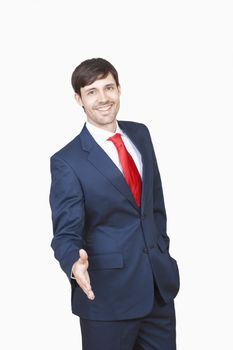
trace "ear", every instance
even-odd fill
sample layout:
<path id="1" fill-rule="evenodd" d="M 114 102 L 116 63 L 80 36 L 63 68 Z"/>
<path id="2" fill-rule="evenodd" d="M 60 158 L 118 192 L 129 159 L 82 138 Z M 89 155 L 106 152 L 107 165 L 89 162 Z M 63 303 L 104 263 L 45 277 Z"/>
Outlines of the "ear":
<path id="1" fill-rule="evenodd" d="M 74 98 L 75 96 L 75 99 L 80 106 L 83 107 L 83 103 L 80 95 L 76 93 L 75 92 Z"/>
<path id="2" fill-rule="evenodd" d="M 118 90 L 120 96 L 121 94 L 121 87 L 122 86 L 118 85 Z"/>

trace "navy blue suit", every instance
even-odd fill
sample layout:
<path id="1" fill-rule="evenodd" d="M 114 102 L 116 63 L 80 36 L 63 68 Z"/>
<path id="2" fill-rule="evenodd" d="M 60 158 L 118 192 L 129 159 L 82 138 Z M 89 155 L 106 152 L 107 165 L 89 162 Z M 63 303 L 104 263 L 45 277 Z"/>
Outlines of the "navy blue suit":
<path id="1" fill-rule="evenodd" d="M 179 273 L 176 260 L 169 255 L 169 238 L 166 232 L 166 216 L 160 175 L 150 135 L 148 129 L 144 124 L 128 121 L 118 121 L 119 126 L 127 135 L 141 153 L 143 165 L 141 208 L 138 207 L 122 173 L 110 158 L 97 143 L 84 125 L 79 135 L 63 148 L 51 157 L 51 168 L 52 180 L 50 196 L 54 235 L 51 245 L 54 251 L 55 256 L 70 281 L 72 290 L 72 312 L 84 319 L 109 321 L 126 320 L 142 317 L 150 312 L 154 303 L 155 285 L 165 305 L 171 302 L 177 294 L 179 289 Z M 91 284 L 95 296 L 95 300 L 89 300 L 76 281 L 70 278 L 72 265 L 79 259 L 79 248 L 86 249 L 89 259 L 89 272 Z"/>

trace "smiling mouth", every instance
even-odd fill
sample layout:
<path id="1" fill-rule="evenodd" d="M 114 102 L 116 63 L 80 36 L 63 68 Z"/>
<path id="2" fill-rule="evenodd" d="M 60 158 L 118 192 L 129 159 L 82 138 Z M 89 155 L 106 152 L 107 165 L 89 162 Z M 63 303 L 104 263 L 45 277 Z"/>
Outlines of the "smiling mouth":
<path id="1" fill-rule="evenodd" d="M 112 103 L 111 105 L 103 106 L 95 109 L 97 109 L 97 110 L 106 112 L 106 111 L 110 110 L 111 106 L 112 108 Z"/>

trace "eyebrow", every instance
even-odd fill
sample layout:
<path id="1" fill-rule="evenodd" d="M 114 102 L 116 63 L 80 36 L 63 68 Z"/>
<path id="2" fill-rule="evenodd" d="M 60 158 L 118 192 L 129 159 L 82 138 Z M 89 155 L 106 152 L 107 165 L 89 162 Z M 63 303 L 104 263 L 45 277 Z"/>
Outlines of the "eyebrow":
<path id="1" fill-rule="evenodd" d="M 111 87 L 116 85 L 114 83 L 110 83 L 108 84 L 107 84 L 103 87 Z"/>

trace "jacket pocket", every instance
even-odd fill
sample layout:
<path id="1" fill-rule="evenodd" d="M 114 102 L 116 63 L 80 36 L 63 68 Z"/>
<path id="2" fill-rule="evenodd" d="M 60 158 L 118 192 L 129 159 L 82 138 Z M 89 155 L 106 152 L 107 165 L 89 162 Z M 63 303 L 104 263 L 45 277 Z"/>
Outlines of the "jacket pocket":
<path id="1" fill-rule="evenodd" d="M 89 263 L 88 271 L 89 270 L 108 269 L 123 268 L 124 265 L 123 256 L 121 253 L 109 253 L 107 254 L 89 255 L 88 261 Z"/>
<path id="2" fill-rule="evenodd" d="M 168 245 L 161 234 L 160 234 L 157 241 L 158 246 L 162 253 L 166 252 L 168 249 Z"/>

